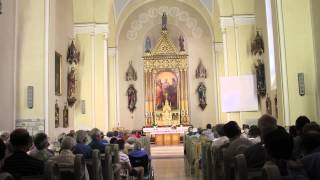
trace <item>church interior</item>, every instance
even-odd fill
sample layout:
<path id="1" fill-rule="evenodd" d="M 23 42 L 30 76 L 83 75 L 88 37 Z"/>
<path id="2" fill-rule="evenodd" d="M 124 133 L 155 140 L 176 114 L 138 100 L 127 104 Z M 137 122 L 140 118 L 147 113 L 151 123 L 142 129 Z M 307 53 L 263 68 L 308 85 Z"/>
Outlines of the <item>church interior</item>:
<path id="1" fill-rule="evenodd" d="M 320 19 L 320 13 L 317 9 L 320 5 L 319 0 L 25 0 L 0 0 L 0 150 L 0 179 L 66 179 L 61 163 L 72 156 L 69 168 L 74 179 L 117 180 L 122 178 L 149 179 L 161 179 L 248 180 L 254 178 L 291 178 L 304 174 L 306 179 L 317 180 L 320 176 L 318 163 L 309 163 L 320 159 L 320 61 Z M 132 158 L 145 152 L 149 166 L 136 165 Z M 30 159 L 20 166 L 18 155 L 22 151 Z M 298 172 L 291 170 L 289 160 L 302 165 Z M 264 161 L 258 165 L 251 161 L 261 158 L 251 155 L 263 153 Z M 29 163 L 35 168 L 18 169 Z M 129 168 L 123 168 L 125 163 L 129 163 Z M 62 155 L 70 151 L 68 158 Z M 284 169 L 280 161 L 287 165 Z M 40 171 L 35 167 L 46 168 Z"/>

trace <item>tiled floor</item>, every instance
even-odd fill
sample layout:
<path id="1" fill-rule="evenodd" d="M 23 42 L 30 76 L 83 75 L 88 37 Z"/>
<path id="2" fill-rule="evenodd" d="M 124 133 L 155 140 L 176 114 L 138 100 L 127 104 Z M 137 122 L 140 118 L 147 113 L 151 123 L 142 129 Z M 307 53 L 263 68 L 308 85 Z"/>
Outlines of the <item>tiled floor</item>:
<path id="1" fill-rule="evenodd" d="M 171 158 L 169 159 L 153 159 L 152 162 L 155 172 L 155 180 L 191 180 L 196 179 L 191 177 L 186 176 L 184 166 L 184 159 L 182 158 Z"/>
<path id="2" fill-rule="evenodd" d="M 158 146 L 154 145 L 151 147 L 152 161 L 152 162 L 154 170 L 155 180 L 191 180 L 196 179 L 186 175 L 185 170 L 183 154 L 183 145 L 163 146 Z"/>

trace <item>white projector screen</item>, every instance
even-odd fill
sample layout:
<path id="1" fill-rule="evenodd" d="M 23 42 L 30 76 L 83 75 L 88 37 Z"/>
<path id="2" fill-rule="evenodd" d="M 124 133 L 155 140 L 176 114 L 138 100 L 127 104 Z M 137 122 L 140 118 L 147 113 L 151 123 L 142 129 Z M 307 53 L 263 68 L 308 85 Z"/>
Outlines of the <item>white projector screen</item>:
<path id="1" fill-rule="evenodd" d="M 222 77 L 220 80 L 221 90 L 220 88 L 222 112 L 229 112 L 252 111 L 258 111 L 258 100 L 256 86 L 256 79 L 254 75 L 244 75 L 240 76 L 236 76 Z"/>

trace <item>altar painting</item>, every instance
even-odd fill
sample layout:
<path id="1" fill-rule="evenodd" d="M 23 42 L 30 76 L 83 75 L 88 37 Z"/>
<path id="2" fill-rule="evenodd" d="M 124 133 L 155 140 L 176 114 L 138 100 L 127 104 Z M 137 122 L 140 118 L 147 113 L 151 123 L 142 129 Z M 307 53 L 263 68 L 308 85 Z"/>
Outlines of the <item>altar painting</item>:
<path id="1" fill-rule="evenodd" d="M 166 100 L 168 100 L 170 106 L 172 110 L 174 110 L 178 109 L 178 79 L 176 73 L 175 73 L 171 71 L 165 71 L 157 74 L 155 80 L 155 105 L 156 110 L 162 110 Z"/>

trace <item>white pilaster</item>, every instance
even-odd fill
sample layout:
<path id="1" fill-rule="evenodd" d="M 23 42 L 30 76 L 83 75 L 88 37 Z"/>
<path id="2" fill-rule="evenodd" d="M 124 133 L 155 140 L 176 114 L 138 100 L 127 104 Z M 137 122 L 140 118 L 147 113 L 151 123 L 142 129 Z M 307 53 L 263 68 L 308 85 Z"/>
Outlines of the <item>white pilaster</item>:
<path id="1" fill-rule="evenodd" d="M 113 84 L 116 89 L 116 100 L 114 106 L 116 107 L 116 111 L 115 118 L 116 119 L 113 125 L 111 126 L 115 127 L 119 127 L 120 125 L 120 112 L 119 95 L 119 76 L 118 71 L 119 71 L 118 67 L 118 63 L 116 55 L 117 55 L 116 50 L 117 52 L 116 48 L 108 48 L 108 52 L 114 62 L 112 67 L 115 74 L 116 80 L 115 78 L 114 84 Z"/>
<path id="2" fill-rule="evenodd" d="M 109 92 L 109 87 L 108 64 L 108 35 L 106 32 L 104 35 L 104 42 L 103 40 L 104 48 L 104 58 L 103 62 L 104 70 L 104 115 L 105 127 L 105 131 L 107 131 L 109 127 Z"/>
<path id="3" fill-rule="evenodd" d="M 91 110 L 91 119 L 93 122 L 93 128 L 97 127 L 96 126 L 96 114 L 95 110 L 96 110 L 95 106 L 96 102 L 95 87 L 95 54 L 95 34 L 93 33 L 90 34 L 91 40 L 91 47 L 92 51 L 91 64 L 91 92 L 92 90 L 91 97 L 92 101 Z"/>
<path id="4" fill-rule="evenodd" d="M 45 29 L 44 36 L 44 74 L 44 113 L 45 129 L 45 133 L 48 134 L 49 132 L 49 35 L 50 7 L 50 0 L 45 0 L 44 5 L 45 12 L 44 25 L 44 31 Z"/>
<path id="5" fill-rule="evenodd" d="M 280 46 L 281 72 L 281 79 L 283 95 L 283 108 L 284 114 L 283 112 L 284 117 L 283 117 L 285 122 L 285 126 L 289 126 L 290 124 L 290 110 L 289 106 L 288 83 L 287 73 L 286 56 L 285 37 L 284 28 L 284 24 L 282 6 L 282 0 L 278 0 L 277 3 L 277 10 L 279 25 Z"/>

